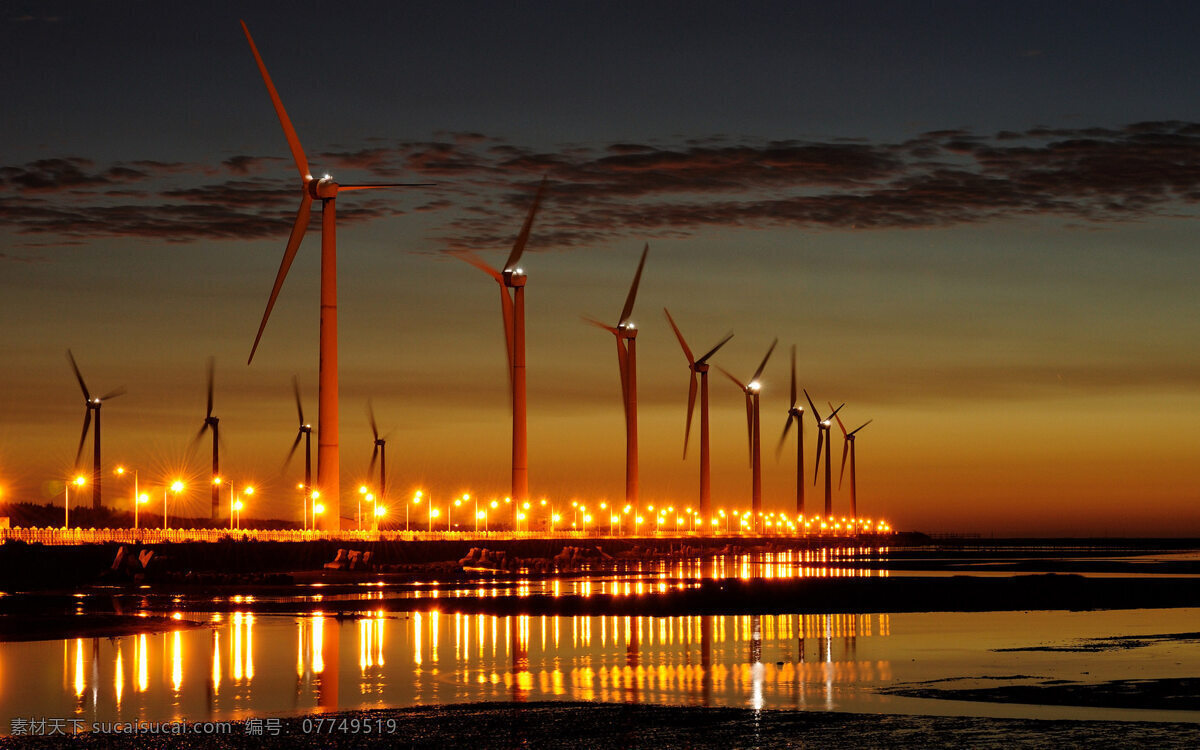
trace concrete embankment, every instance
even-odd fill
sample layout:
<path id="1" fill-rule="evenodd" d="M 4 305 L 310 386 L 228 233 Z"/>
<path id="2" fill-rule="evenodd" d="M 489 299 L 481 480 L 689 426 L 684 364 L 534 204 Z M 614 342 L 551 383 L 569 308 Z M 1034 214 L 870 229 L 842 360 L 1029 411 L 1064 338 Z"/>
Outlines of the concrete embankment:
<path id="1" fill-rule="evenodd" d="M 318 540 L 299 542 L 282 542 L 230 539 L 214 542 L 191 542 L 125 545 L 129 554 L 151 550 L 162 570 L 173 572 L 215 573 L 248 576 L 322 570 L 324 564 L 335 559 L 338 549 L 369 551 L 374 566 L 401 566 L 443 563 L 454 564 L 476 546 L 522 559 L 551 559 L 568 546 L 602 550 L 606 555 L 627 557 L 631 555 L 701 557 L 735 549 L 743 551 L 847 547 L 847 540 L 725 537 L 685 538 L 626 538 L 531 539 L 480 538 L 461 540 L 398 540 L 378 541 Z M 104 581 L 122 545 L 115 543 L 84 545 L 45 545 L 8 542 L 0 546 L 0 590 L 9 592 L 78 587 Z M 878 542 L 864 538 L 855 543 L 867 547 Z M 897 544 L 898 536 L 887 537 L 888 544 Z"/>

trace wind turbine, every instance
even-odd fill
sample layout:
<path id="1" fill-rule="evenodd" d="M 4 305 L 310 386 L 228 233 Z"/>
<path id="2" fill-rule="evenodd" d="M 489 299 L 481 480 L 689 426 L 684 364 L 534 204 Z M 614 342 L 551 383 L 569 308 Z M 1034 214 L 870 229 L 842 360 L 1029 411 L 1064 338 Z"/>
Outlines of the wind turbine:
<path id="1" fill-rule="evenodd" d="M 828 434 L 832 423 L 832 419 L 844 404 L 832 410 L 831 414 L 823 420 L 820 416 L 805 388 L 804 393 L 810 405 L 812 413 L 818 424 L 818 440 L 816 456 L 816 462 L 814 468 L 814 486 L 820 469 L 822 445 L 824 445 L 825 455 L 824 459 L 826 464 L 824 487 L 824 518 L 829 519 L 832 515 L 832 492 L 830 462 L 830 444 L 831 438 Z"/>
<path id="2" fill-rule="evenodd" d="M 373 475 L 376 462 L 378 459 L 380 469 L 378 487 L 377 504 L 384 500 L 386 491 L 386 438 L 380 438 L 372 406 L 369 400 L 368 405 L 368 413 L 374 441 L 372 457 L 370 462 L 369 475 Z"/>
<path id="3" fill-rule="evenodd" d="M 706 534 L 710 531 L 711 510 L 710 479 L 708 386 L 707 374 L 709 367 L 706 361 L 734 336 L 730 333 L 699 359 L 695 358 L 667 309 L 663 308 L 672 329 L 677 337 L 689 364 L 690 376 L 688 407 L 683 455 L 685 459 L 690 435 L 690 429 L 697 392 L 697 373 L 699 377 L 699 388 L 701 401 L 700 426 L 700 497 L 701 533 Z"/>
<path id="4" fill-rule="evenodd" d="M 86 407 L 85 418 L 75 461 L 77 466 L 82 454 L 83 448 L 92 419 L 92 413 L 95 412 L 95 422 L 93 436 L 93 448 L 94 458 L 92 487 L 93 485 L 93 510 L 99 510 L 102 506 L 102 498 L 101 483 L 102 479 L 101 464 L 101 431 L 100 410 L 103 402 L 124 394 L 127 390 L 123 386 L 97 398 L 91 395 L 69 348 L 66 354 L 83 393 Z"/>
<path id="5" fill-rule="evenodd" d="M 524 289 L 528 277 L 517 264 L 524 250 L 545 189 L 546 179 L 542 179 L 528 214 L 512 249 L 501 270 L 496 270 L 471 253 L 455 253 L 456 257 L 478 268 L 494 278 L 500 286 L 501 303 L 512 394 L 512 425 L 511 510 L 514 529 L 517 510 L 528 498 L 528 468 L 526 402 L 525 320 Z"/>
<path id="6" fill-rule="evenodd" d="M 337 300 L 336 275 L 336 199 L 339 192 L 395 187 L 418 186 L 413 184 L 374 184 L 340 185 L 327 174 L 317 180 L 311 175 L 305 154 L 246 24 L 242 22 L 242 27 L 283 130 L 301 179 L 301 202 L 248 362 L 252 360 L 279 292 L 308 226 L 313 199 L 320 199 L 322 206 L 318 421 L 318 442 L 317 485 L 332 504 L 333 512 L 327 515 L 326 527 L 340 528 L 341 518 L 338 411 Z"/>
<path id="7" fill-rule="evenodd" d="M 202 425 L 192 442 L 193 449 L 208 429 L 212 431 L 212 445 L 211 506 L 211 517 L 213 521 L 219 517 L 220 497 L 219 446 L 219 418 L 213 417 L 214 399 L 214 376 L 215 362 L 213 357 L 209 357 L 207 363 L 207 407 L 206 416 Z"/>
<path id="8" fill-rule="evenodd" d="M 630 319 L 648 250 L 648 242 L 645 246 L 618 322 L 616 327 L 610 327 L 595 319 L 584 318 L 588 322 L 615 335 L 626 427 L 626 503 L 637 509 L 639 496 L 638 442 L 636 379 L 636 343 L 637 329 Z"/>
<path id="9" fill-rule="evenodd" d="M 843 453 L 839 478 L 839 491 L 845 474 L 847 453 L 850 460 L 850 509 L 853 528 L 857 533 L 856 488 L 855 443 L 855 435 L 873 420 L 869 420 L 853 430 L 848 431 L 840 418 L 835 413 L 835 417 L 844 437 Z"/>
<path id="10" fill-rule="evenodd" d="M 305 472 L 304 487 L 306 498 L 311 497 L 312 490 L 311 483 L 311 442 L 312 428 L 311 424 L 305 422 L 300 394 L 298 378 L 293 376 L 293 386 L 298 414 L 299 426 L 297 435 L 283 466 L 286 468 L 303 438 L 305 445 Z"/>
<path id="11" fill-rule="evenodd" d="M 786 422 L 777 449 L 777 458 L 785 442 L 788 432 L 793 422 L 797 425 L 797 470 L 796 493 L 796 514 L 803 517 L 805 510 L 805 494 L 803 448 L 803 407 L 798 401 L 796 373 L 796 348 L 794 344 L 791 349 L 791 362 L 790 405 Z"/>
<path id="12" fill-rule="evenodd" d="M 760 531 L 762 527 L 761 443 L 759 396 L 761 386 L 759 379 L 778 341 L 774 339 L 759 366 L 750 380 L 744 384 L 723 368 L 717 367 L 745 394 L 750 461 L 752 473 L 752 517 L 755 530 Z"/>

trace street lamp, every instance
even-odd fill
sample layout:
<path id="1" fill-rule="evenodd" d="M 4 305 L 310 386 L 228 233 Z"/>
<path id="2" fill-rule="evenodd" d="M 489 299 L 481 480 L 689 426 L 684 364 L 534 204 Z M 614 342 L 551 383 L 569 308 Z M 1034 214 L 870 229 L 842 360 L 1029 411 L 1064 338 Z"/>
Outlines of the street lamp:
<path id="1" fill-rule="evenodd" d="M 431 534 L 432 530 L 433 520 L 438 517 L 439 517 L 440 513 L 438 509 L 430 507 L 428 516 L 429 520 L 428 530 Z"/>
<path id="2" fill-rule="evenodd" d="M 238 520 L 238 526 L 240 529 L 240 513 L 243 507 L 243 503 L 240 499 L 232 502 L 231 509 L 230 529 L 233 530 L 235 527 L 235 516 Z"/>
<path id="3" fill-rule="evenodd" d="M 138 483 L 138 473 L 136 469 L 133 471 L 134 483 L 133 501 L 135 520 L 135 530 L 138 525 L 138 498 L 140 497 Z M 128 471 L 122 465 L 115 468 L 115 474 L 120 477 L 125 475 Z"/>
<path id="4" fill-rule="evenodd" d="M 69 486 L 73 483 L 77 486 L 82 487 L 86 481 L 82 475 L 78 475 L 71 481 L 64 483 L 64 530 L 69 529 Z"/>
<path id="5" fill-rule="evenodd" d="M 357 505 L 356 522 L 358 530 L 362 531 L 362 501 L 369 489 L 364 485 L 360 485 L 358 489 L 359 499 L 358 497 Z"/>
<path id="6" fill-rule="evenodd" d="M 164 486 L 163 491 L 163 528 L 165 532 L 168 527 L 168 512 L 167 495 L 168 487 Z M 181 493 L 185 487 L 184 483 L 180 480 L 176 478 L 168 488 L 175 494 L 177 500 L 179 493 Z"/>
<path id="7" fill-rule="evenodd" d="M 419 490 L 415 492 L 412 502 L 405 505 L 406 512 L 405 527 L 406 532 L 410 531 L 409 520 L 409 515 L 410 505 L 420 504 L 423 496 L 423 492 Z"/>

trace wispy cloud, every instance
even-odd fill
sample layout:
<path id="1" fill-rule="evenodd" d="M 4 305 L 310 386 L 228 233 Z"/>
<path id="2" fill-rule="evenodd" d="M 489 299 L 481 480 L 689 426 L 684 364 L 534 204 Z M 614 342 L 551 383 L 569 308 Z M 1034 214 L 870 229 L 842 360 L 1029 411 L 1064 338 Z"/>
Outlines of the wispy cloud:
<path id="1" fill-rule="evenodd" d="M 575 246 L 618 237 L 684 237 L 711 227 L 792 227 L 843 230 L 935 227 L 986 222 L 1019 216 L 1045 216 L 1102 223 L 1135 220 L 1200 201 L 1200 124 L 1169 121 L 1136 123 L 1121 128 L 1033 129 L 982 135 L 961 129 L 934 131 L 897 143 L 847 139 L 767 141 L 718 135 L 666 143 L 566 144 L 553 149 L 532 149 L 478 133 L 448 133 L 424 142 L 395 142 L 373 137 L 364 148 L 314 154 L 313 165 L 389 181 L 419 179 L 437 183 L 422 190 L 415 211 L 444 217 L 434 239 L 445 249 L 501 247 L 510 240 L 538 181 L 546 174 L 551 184 L 531 249 Z M 206 238 L 263 237 L 286 233 L 298 191 L 282 158 L 239 154 L 217 166 L 147 161 L 99 165 L 77 155 L 0 168 L 0 216 L 18 232 L 78 238 L 93 236 L 145 236 L 190 241 Z M 352 222 L 398 214 L 386 201 L 356 202 L 339 215 Z"/>

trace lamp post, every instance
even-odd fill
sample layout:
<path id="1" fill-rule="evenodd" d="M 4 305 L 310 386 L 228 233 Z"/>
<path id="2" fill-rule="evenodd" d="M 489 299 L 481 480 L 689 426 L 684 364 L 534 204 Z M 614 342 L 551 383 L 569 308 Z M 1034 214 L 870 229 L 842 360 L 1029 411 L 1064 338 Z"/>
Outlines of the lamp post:
<path id="1" fill-rule="evenodd" d="M 133 491 L 133 505 L 135 520 L 135 530 L 138 525 L 138 505 L 140 495 L 138 481 L 138 472 L 135 468 L 133 471 L 134 486 Z M 125 475 L 127 471 L 124 466 L 118 466 L 113 472 L 120 478 Z"/>
<path id="2" fill-rule="evenodd" d="M 406 509 L 405 528 L 406 532 L 410 531 L 409 518 L 410 505 L 420 504 L 423 496 L 423 492 L 419 490 L 415 492 L 412 503 L 406 503 L 405 508 Z"/>
<path id="3" fill-rule="evenodd" d="M 165 532 L 168 528 L 168 514 L 167 493 L 168 489 L 174 493 L 177 501 L 178 494 L 182 492 L 185 486 L 181 480 L 175 479 L 169 487 L 164 486 L 163 491 L 163 529 Z"/>
<path id="4" fill-rule="evenodd" d="M 362 503 L 363 499 L 367 493 L 367 487 L 364 485 L 360 485 L 358 489 L 358 495 L 356 517 L 356 525 L 358 530 L 362 531 Z"/>
<path id="5" fill-rule="evenodd" d="M 440 514 L 439 510 L 430 506 L 429 511 L 429 521 L 428 530 L 430 533 L 432 532 L 433 520 L 439 516 Z"/>
<path id="6" fill-rule="evenodd" d="M 83 486 L 86 481 L 82 475 L 78 475 L 72 481 L 64 482 L 64 531 L 69 528 L 69 487 L 72 482 L 77 486 Z"/>

